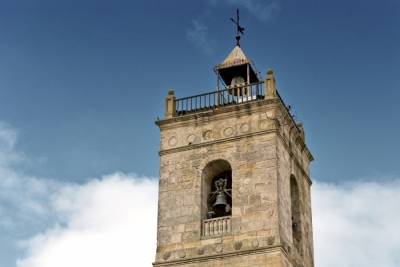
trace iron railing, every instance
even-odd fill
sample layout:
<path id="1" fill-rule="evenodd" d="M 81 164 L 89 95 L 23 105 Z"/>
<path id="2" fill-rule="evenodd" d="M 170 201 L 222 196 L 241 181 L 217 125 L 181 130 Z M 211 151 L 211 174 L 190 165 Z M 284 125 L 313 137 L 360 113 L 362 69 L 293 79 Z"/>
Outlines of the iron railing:
<path id="1" fill-rule="evenodd" d="M 253 84 L 245 85 L 234 86 L 226 89 L 202 94 L 178 99 L 176 99 L 176 108 L 177 116 L 180 116 L 199 111 L 204 110 L 210 110 L 222 106 L 233 105 L 250 101 L 255 101 L 259 100 L 264 99 L 265 92 L 264 87 L 264 82 L 258 82 Z"/>
<path id="2" fill-rule="evenodd" d="M 221 106 L 226 106 L 239 104 L 251 101 L 257 101 L 265 99 L 265 93 L 264 82 L 261 81 L 253 84 L 235 86 L 222 90 L 201 94 L 193 96 L 176 99 L 176 116 L 181 116 L 202 111 L 212 110 Z M 292 121 L 297 132 L 300 132 L 294 119 L 290 112 L 290 109 L 285 104 L 277 90 L 276 91 L 277 97 L 286 109 L 289 114 Z"/>

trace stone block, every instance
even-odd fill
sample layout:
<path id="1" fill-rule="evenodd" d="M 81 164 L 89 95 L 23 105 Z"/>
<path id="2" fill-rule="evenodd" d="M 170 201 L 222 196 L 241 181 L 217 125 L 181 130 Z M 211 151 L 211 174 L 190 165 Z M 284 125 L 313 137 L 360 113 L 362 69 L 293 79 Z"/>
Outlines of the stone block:
<path id="1" fill-rule="evenodd" d="M 182 242 L 182 233 L 178 233 L 176 234 L 172 234 L 171 237 L 171 242 L 173 243 L 177 243 Z"/>

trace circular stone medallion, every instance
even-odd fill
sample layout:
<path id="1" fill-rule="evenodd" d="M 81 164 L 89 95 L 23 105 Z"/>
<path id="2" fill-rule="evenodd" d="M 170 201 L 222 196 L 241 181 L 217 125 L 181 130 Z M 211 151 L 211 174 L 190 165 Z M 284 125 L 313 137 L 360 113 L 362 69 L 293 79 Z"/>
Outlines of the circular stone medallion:
<path id="1" fill-rule="evenodd" d="M 223 247 L 222 244 L 217 244 L 216 247 L 216 251 L 217 253 L 221 253 L 223 251 Z"/>
<path id="2" fill-rule="evenodd" d="M 269 122 L 266 120 L 261 120 L 259 123 L 259 128 L 262 129 L 267 129 L 268 127 Z"/>
<path id="3" fill-rule="evenodd" d="M 259 241 L 256 239 L 255 238 L 252 242 L 252 246 L 253 248 L 257 248 L 259 245 Z"/>
<path id="4" fill-rule="evenodd" d="M 275 241 L 275 237 L 273 236 L 269 236 L 267 239 L 267 244 L 269 245 L 273 245 Z"/>
<path id="5" fill-rule="evenodd" d="M 171 256 L 171 252 L 170 251 L 166 251 L 165 253 L 164 251 L 163 258 L 165 260 L 166 260 Z"/>
<path id="6" fill-rule="evenodd" d="M 187 141 L 189 143 L 193 143 L 191 144 L 195 143 L 195 142 L 197 138 L 198 137 L 194 134 L 190 134 L 189 136 L 188 134 Z"/>
<path id="7" fill-rule="evenodd" d="M 198 255 L 203 255 L 205 251 L 204 247 L 202 246 L 198 247 L 196 249 Z"/>
<path id="8" fill-rule="evenodd" d="M 240 130 L 242 133 L 246 133 L 249 132 L 250 128 L 249 124 L 247 123 L 245 123 L 240 126 Z"/>
<path id="9" fill-rule="evenodd" d="M 186 256 L 186 252 L 184 250 L 180 250 L 182 251 L 179 251 L 178 255 L 180 258 L 184 258 Z"/>
<path id="10" fill-rule="evenodd" d="M 172 146 L 172 147 L 177 145 L 178 141 L 177 137 L 171 137 L 168 142 L 169 145 Z"/>
<path id="11" fill-rule="evenodd" d="M 227 127 L 229 128 L 224 129 L 223 134 L 224 132 L 224 136 L 229 137 L 233 135 L 234 131 L 235 130 L 231 127 Z"/>
<path id="12" fill-rule="evenodd" d="M 209 131 L 204 132 L 203 137 L 205 140 L 209 140 L 213 139 L 213 132 L 211 130 L 207 130 Z"/>

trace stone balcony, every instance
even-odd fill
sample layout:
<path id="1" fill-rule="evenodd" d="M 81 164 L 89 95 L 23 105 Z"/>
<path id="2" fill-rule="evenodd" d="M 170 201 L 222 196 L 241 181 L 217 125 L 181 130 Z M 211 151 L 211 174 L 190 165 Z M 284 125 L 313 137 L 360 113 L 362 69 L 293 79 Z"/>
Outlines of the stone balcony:
<path id="1" fill-rule="evenodd" d="M 231 233 L 231 216 L 224 216 L 226 217 L 221 217 L 203 220 L 203 238 L 206 238 L 219 236 L 229 234 Z"/>

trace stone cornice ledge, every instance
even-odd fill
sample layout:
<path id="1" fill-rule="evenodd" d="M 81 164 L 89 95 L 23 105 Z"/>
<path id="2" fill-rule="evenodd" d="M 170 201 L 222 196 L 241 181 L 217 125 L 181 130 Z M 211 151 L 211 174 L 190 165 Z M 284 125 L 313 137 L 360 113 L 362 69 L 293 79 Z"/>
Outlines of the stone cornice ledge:
<path id="1" fill-rule="evenodd" d="M 237 117 L 238 114 L 248 115 L 249 108 L 254 109 L 270 104 L 275 104 L 279 101 L 276 97 L 275 99 L 268 99 L 256 101 L 252 101 L 234 105 L 221 106 L 214 109 L 205 110 L 199 111 L 189 114 L 182 116 L 178 116 L 166 119 L 155 121 L 155 124 L 161 128 L 159 129 L 168 129 L 176 127 L 175 124 L 178 123 L 185 125 L 191 125 L 195 120 L 202 119 L 206 116 L 215 120 L 231 118 Z M 233 114 L 232 111 L 237 111 Z M 258 110 L 254 110 L 255 113 Z"/>
<path id="2" fill-rule="evenodd" d="M 236 140 L 245 138 L 253 136 L 271 133 L 276 132 L 276 129 L 270 129 L 268 130 L 260 131 L 242 135 L 240 135 L 232 137 L 220 139 L 202 143 L 183 146 L 175 148 L 169 149 L 161 150 L 158 152 L 159 156 L 165 155 L 173 153 L 185 151 L 195 149 L 212 145 L 225 142 L 230 142 Z"/>
<path id="3" fill-rule="evenodd" d="M 218 253 L 211 255 L 198 256 L 193 258 L 173 260 L 161 262 L 152 262 L 153 266 L 177 266 L 186 264 L 197 263 L 202 263 L 206 262 L 210 260 L 217 260 L 225 258 L 231 258 L 237 256 L 242 256 L 250 254 L 258 254 L 276 252 L 283 252 L 287 257 L 291 261 L 292 261 L 291 257 L 287 253 L 282 247 L 281 245 L 277 245 L 273 246 L 259 248 L 243 250 L 239 251 L 226 252 Z"/>

